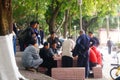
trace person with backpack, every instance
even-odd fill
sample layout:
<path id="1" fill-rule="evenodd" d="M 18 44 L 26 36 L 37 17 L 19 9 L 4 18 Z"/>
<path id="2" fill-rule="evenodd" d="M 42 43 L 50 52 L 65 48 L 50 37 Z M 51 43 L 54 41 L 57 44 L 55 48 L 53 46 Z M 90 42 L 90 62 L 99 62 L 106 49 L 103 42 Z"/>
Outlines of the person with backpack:
<path id="1" fill-rule="evenodd" d="M 87 36 L 83 30 L 80 31 L 80 36 L 77 38 L 75 47 L 72 52 L 73 52 L 72 56 L 73 54 L 73 57 L 78 56 L 77 65 L 79 67 L 85 67 L 85 77 L 87 78 L 89 74 L 89 54 L 88 56 L 89 44 L 90 38 Z"/>
<path id="2" fill-rule="evenodd" d="M 35 35 L 36 38 L 37 36 L 38 35 L 36 30 L 37 24 L 35 21 L 31 21 L 30 24 L 30 26 L 28 27 L 20 33 L 18 37 L 19 41 L 23 43 L 24 45 L 24 49 L 21 50 L 25 51 L 23 50 L 30 44 L 33 39 L 32 35 L 33 37 Z"/>

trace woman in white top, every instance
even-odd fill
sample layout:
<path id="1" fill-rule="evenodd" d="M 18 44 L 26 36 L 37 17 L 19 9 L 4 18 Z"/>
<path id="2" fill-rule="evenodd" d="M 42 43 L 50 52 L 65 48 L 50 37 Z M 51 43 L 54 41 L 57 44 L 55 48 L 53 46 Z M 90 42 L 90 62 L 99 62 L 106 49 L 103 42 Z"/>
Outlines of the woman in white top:
<path id="1" fill-rule="evenodd" d="M 70 52 L 74 49 L 75 43 L 72 39 L 72 37 L 68 37 L 68 39 L 63 42 L 62 49 L 62 56 L 68 56 L 72 57 L 72 52 Z"/>

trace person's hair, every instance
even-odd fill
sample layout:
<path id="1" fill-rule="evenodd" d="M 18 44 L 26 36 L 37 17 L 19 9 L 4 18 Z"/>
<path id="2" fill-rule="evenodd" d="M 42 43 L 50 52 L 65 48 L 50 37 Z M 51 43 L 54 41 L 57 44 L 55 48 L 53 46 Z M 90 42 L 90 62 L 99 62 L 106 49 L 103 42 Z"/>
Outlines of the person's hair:
<path id="1" fill-rule="evenodd" d="M 91 31 L 87 32 L 90 34 L 93 34 L 93 32 Z"/>
<path id="2" fill-rule="evenodd" d="M 39 24 L 38 20 L 37 22 L 36 20 L 35 23 Z"/>
<path id="3" fill-rule="evenodd" d="M 36 41 L 33 37 L 30 41 L 31 42 L 29 43 L 33 45 L 37 43 L 37 39 Z"/>
<path id="4" fill-rule="evenodd" d="M 51 35 L 55 33 L 55 31 L 51 31 L 50 33 Z"/>
<path id="5" fill-rule="evenodd" d="M 72 39 L 74 37 L 70 36 L 69 35 L 68 39 Z"/>
<path id="6" fill-rule="evenodd" d="M 44 42 L 44 46 L 48 46 L 49 43 L 48 42 Z"/>
<path id="7" fill-rule="evenodd" d="M 54 41 L 50 44 L 52 45 L 57 44 L 57 43 L 58 42 Z"/>
<path id="8" fill-rule="evenodd" d="M 36 23 L 34 22 L 36 21 L 31 21 L 30 24 L 30 26 Z"/>
<path id="9" fill-rule="evenodd" d="M 85 31 L 84 30 L 80 30 L 80 33 L 85 34 Z"/>

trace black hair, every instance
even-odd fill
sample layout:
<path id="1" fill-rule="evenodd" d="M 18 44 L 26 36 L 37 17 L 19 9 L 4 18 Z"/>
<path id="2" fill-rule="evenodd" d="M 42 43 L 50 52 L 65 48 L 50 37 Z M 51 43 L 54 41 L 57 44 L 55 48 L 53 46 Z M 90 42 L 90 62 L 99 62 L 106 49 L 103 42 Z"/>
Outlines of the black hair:
<path id="1" fill-rule="evenodd" d="M 49 43 L 48 42 L 44 42 L 44 46 L 48 46 Z"/>
<path id="2" fill-rule="evenodd" d="M 93 32 L 91 31 L 87 32 L 90 34 L 93 34 Z"/>
<path id="3" fill-rule="evenodd" d="M 31 21 L 30 24 L 30 26 L 36 23 L 34 22 L 36 21 Z"/>
<path id="4" fill-rule="evenodd" d="M 29 43 L 33 45 L 37 43 L 37 39 L 36 41 L 33 37 L 30 41 L 31 42 Z"/>
<path id="5" fill-rule="evenodd" d="M 37 22 L 36 20 L 35 23 L 39 24 L 38 20 Z"/>
<path id="6" fill-rule="evenodd" d="M 57 44 L 57 41 L 53 41 L 51 44 L 51 45 L 56 44 Z"/>
<path id="7" fill-rule="evenodd" d="M 55 31 L 51 31 L 50 33 L 51 35 L 55 33 Z"/>

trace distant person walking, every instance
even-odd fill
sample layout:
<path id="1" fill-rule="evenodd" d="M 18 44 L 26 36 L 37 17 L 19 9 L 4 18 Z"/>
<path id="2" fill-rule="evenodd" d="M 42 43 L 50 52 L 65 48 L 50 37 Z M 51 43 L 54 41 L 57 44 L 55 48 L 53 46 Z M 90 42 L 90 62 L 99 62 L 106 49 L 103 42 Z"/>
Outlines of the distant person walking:
<path id="1" fill-rule="evenodd" d="M 111 54 L 112 44 L 113 46 L 112 40 L 111 42 L 110 37 L 108 41 L 107 41 L 108 53 Z"/>

